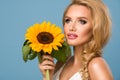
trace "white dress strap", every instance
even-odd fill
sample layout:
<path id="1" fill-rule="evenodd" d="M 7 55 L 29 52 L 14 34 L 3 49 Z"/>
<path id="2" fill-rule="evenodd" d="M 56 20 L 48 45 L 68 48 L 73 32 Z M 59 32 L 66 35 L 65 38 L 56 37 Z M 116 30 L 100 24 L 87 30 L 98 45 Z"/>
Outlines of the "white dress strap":
<path id="1" fill-rule="evenodd" d="M 82 80 L 82 78 L 80 72 L 76 72 L 69 80 Z M 54 74 L 53 79 L 54 80 L 59 80 L 59 77 L 62 70 L 65 64 Z"/>
<path id="2" fill-rule="evenodd" d="M 82 80 L 82 78 L 80 72 L 78 72 L 74 74 L 69 80 Z"/>

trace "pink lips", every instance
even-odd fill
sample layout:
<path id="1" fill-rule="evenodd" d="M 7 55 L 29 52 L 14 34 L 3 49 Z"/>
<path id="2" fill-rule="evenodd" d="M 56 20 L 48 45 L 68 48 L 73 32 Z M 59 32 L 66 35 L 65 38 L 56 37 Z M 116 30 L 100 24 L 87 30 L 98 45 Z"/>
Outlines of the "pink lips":
<path id="1" fill-rule="evenodd" d="M 66 36 L 68 36 L 68 39 L 75 39 L 79 36 L 73 33 L 70 33 Z"/>

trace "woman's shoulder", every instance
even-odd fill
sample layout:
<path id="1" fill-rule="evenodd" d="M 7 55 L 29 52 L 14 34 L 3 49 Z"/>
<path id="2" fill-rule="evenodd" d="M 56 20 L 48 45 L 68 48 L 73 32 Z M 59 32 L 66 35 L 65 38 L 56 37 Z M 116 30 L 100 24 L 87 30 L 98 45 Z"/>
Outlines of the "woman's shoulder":
<path id="1" fill-rule="evenodd" d="M 95 57 L 97 58 L 93 58 L 90 62 L 88 66 L 88 68 L 90 75 L 91 78 L 95 78 L 95 80 L 113 80 L 111 72 L 108 65 L 105 60 L 101 57 Z"/>
<path id="2" fill-rule="evenodd" d="M 96 57 L 92 59 L 89 63 L 89 67 L 102 66 L 107 64 L 105 60 L 101 57 Z"/>

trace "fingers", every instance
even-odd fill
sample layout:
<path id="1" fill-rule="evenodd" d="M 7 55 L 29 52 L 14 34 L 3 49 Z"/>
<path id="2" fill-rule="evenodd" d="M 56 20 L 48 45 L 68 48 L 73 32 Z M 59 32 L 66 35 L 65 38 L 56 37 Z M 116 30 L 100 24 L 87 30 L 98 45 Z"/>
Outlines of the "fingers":
<path id="1" fill-rule="evenodd" d="M 53 62 L 54 62 L 54 59 L 49 55 L 43 55 L 42 58 L 43 62 L 45 60 L 49 60 Z"/>
<path id="2" fill-rule="evenodd" d="M 45 74 L 45 72 L 47 69 L 50 70 L 51 73 L 53 73 L 55 69 L 54 59 L 49 55 L 43 55 L 42 58 L 42 62 L 38 65 L 40 69 L 44 76 Z"/>
<path id="3" fill-rule="evenodd" d="M 42 73 L 43 71 L 43 73 L 47 70 L 54 70 L 55 68 L 55 67 L 47 65 L 45 66 L 41 66 L 39 65 L 41 69 L 40 69 Z"/>
<path id="4" fill-rule="evenodd" d="M 46 70 L 49 70 L 50 72 L 50 77 L 52 78 L 53 75 L 55 70 L 55 66 L 56 66 L 54 62 L 54 59 L 49 55 L 42 55 L 42 61 L 38 66 L 41 72 L 42 72 L 43 78 L 46 78 Z"/>
<path id="5" fill-rule="evenodd" d="M 46 70 L 47 69 L 54 69 L 55 65 L 53 61 L 48 60 L 44 60 L 41 64 L 42 69 Z"/>

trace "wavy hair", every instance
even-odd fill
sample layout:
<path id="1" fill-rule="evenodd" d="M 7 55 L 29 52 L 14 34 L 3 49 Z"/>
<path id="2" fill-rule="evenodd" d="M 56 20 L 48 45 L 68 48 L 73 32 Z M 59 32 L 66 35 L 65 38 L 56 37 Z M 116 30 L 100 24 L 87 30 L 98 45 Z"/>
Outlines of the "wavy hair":
<path id="1" fill-rule="evenodd" d="M 99 57 L 102 56 L 102 50 L 104 46 L 105 46 L 109 39 L 111 34 L 111 19 L 107 6 L 101 1 L 103 0 L 72 0 L 71 5 L 70 3 L 64 12 L 63 19 L 63 27 L 65 23 L 65 19 L 64 19 L 69 8 L 73 5 L 81 5 L 87 7 L 89 9 L 90 9 L 92 16 L 92 23 L 93 27 L 92 32 L 93 30 L 92 35 L 93 35 L 90 41 L 84 45 L 84 48 L 82 52 L 83 52 L 82 57 L 83 60 L 82 61 L 83 67 L 82 65 L 81 71 L 83 80 L 89 80 L 90 76 L 89 77 L 88 65 L 91 60 L 95 57 Z"/>

